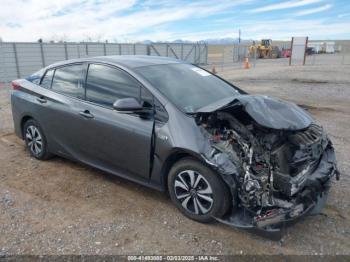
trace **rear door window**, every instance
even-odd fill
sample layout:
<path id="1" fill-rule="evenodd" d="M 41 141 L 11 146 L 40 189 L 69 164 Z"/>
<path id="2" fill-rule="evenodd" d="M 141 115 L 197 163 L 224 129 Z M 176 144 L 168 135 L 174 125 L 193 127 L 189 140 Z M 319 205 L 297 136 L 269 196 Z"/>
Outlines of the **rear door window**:
<path id="1" fill-rule="evenodd" d="M 133 78 L 128 74 L 121 70 L 111 66 L 96 64 L 90 64 L 89 66 L 86 83 L 86 100 L 96 103 L 100 105 L 112 108 L 113 104 L 117 99 L 124 98 L 130 98 L 132 97 L 138 100 L 140 99 L 140 84 Z"/>
<path id="2" fill-rule="evenodd" d="M 52 78 L 53 78 L 54 70 L 52 69 L 50 70 L 48 70 L 42 80 L 40 86 L 41 86 L 45 88 L 49 88 L 47 89 L 51 88 Z"/>
<path id="3" fill-rule="evenodd" d="M 39 85 L 40 81 L 42 77 L 45 72 L 45 68 L 43 68 L 36 72 L 26 78 L 26 80 L 27 80 L 35 84 Z"/>
<path id="4" fill-rule="evenodd" d="M 83 64 L 73 64 L 75 65 L 70 65 L 58 68 L 55 71 L 52 84 L 52 90 L 56 91 L 63 94 L 74 97 L 84 99 L 84 95 L 83 78 Z"/>

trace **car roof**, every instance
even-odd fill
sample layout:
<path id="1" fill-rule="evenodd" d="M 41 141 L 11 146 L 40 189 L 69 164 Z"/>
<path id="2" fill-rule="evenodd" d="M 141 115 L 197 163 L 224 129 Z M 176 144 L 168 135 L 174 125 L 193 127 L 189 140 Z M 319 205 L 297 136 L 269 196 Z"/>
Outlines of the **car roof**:
<path id="1" fill-rule="evenodd" d="M 74 59 L 58 62 L 47 67 L 50 68 L 64 65 L 66 64 L 84 62 L 96 62 L 109 63 L 126 67 L 131 69 L 134 68 L 153 65 L 169 64 L 176 63 L 186 63 L 182 61 L 174 58 L 157 56 L 137 55 L 117 55 L 113 56 L 108 56 L 90 57 Z"/>

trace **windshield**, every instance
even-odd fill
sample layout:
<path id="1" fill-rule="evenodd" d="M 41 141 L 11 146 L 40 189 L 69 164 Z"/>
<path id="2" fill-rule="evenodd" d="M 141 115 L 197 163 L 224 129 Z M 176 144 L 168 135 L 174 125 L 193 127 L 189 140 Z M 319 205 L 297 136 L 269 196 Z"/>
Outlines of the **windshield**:
<path id="1" fill-rule="evenodd" d="M 192 113 L 203 107 L 216 102 L 225 98 L 231 97 L 239 95 L 239 92 L 230 85 L 204 70 L 198 67 L 187 64 L 173 63 L 175 64 L 167 64 L 148 66 L 136 68 L 135 70 L 145 78 L 173 103 L 183 111 L 187 113 Z"/>

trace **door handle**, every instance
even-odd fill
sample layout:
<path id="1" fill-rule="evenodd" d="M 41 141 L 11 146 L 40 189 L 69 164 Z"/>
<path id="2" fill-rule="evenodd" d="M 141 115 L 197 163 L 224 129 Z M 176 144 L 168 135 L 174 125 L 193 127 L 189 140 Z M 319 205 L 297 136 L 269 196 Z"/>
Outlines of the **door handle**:
<path id="1" fill-rule="evenodd" d="M 90 118 L 88 119 L 94 118 L 94 115 L 89 112 L 91 111 L 87 110 L 85 110 L 78 113 L 85 118 Z"/>
<path id="2" fill-rule="evenodd" d="M 41 96 L 42 97 L 38 97 L 37 100 L 38 102 L 42 103 L 46 103 L 47 101 L 47 99 L 45 97 Z"/>

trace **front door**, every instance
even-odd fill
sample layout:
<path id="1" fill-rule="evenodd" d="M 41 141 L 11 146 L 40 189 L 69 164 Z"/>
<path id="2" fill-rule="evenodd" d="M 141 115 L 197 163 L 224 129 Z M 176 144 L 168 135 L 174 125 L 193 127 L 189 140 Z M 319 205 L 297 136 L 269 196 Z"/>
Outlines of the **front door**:
<path id="1" fill-rule="evenodd" d="M 86 101 L 83 106 L 81 116 L 84 121 L 80 121 L 82 143 L 81 148 L 86 158 L 94 165 L 101 168 L 146 179 L 149 179 L 150 164 L 151 144 L 154 120 L 152 116 L 148 117 L 141 117 L 135 113 L 120 113 L 113 109 L 112 105 L 117 99 L 129 97 L 134 97 L 140 100 L 140 83 L 125 72 L 115 67 L 101 64 L 90 64 L 88 70 L 86 80 Z"/>

